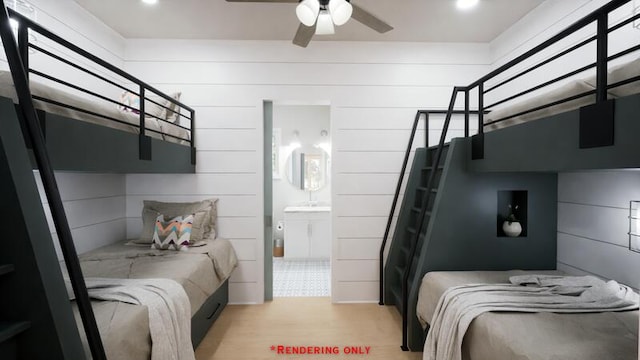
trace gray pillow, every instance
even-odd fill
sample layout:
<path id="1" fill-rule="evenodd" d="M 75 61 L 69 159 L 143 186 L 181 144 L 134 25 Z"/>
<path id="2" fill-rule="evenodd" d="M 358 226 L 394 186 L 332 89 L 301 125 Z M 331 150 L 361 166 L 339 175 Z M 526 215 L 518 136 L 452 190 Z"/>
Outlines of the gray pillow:
<path id="1" fill-rule="evenodd" d="M 167 218 L 171 218 L 191 214 L 195 214 L 192 230 L 191 242 L 195 243 L 204 239 L 216 237 L 216 229 L 217 213 L 216 204 L 218 199 L 214 198 L 196 202 L 188 202 L 174 203 L 145 200 L 142 212 L 143 228 L 139 239 L 132 240 L 134 243 L 143 244 L 151 244 L 157 216 L 161 214 Z"/>

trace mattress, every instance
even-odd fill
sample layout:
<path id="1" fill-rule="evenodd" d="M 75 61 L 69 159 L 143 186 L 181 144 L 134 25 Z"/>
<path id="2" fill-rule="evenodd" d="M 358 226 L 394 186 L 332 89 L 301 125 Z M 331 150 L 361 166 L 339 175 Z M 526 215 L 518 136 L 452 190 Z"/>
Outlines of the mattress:
<path id="1" fill-rule="evenodd" d="M 545 105 L 587 92 L 595 90 L 596 86 L 595 75 L 587 78 L 575 80 L 565 84 L 553 90 L 545 92 L 529 99 L 513 102 L 509 102 L 504 106 L 498 106 L 484 117 L 485 132 L 537 119 L 572 110 L 595 103 L 595 95 L 585 96 L 560 104 L 552 106 Z M 611 84 L 640 75 L 640 58 L 615 66 L 608 70 L 608 83 Z M 616 98 L 640 93 L 640 80 L 608 90 L 608 99 Z M 546 106 L 539 110 L 522 115 L 517 114 L 540 106 Z M 508 117 L 510 119 L 491 124 L 492 121 L 502 119 Z"/>
<path id="2" fill-rule="evenodd" d="M 139 133 L 139 114 L 119 110 L 115 104 L 100 100 L 92 101 L 88 99 L 47 85 L 37 81 L 30 80 L 30 88 L 33 96 L 37 96 L 113 118 L 121 121 L 127 124 L 119 123 L 102 117 L 35 99 L 34 104 L 36 108 L 46 112 L 66 117 L 137 134 Z M 157 131 L 184 139 L 189 139 L 189 132 L 182 128 L 156 119 L 152 117 L 145 117 L 145 125 L 146 129 Z M 18 103 L 17 96 L 10 71 L 0 71 L 0 96 L 12 99 L 14 103 Z M 188 145 L 188 141 L 177 139 L 171 136 L 165 136 L 152 131 L 147 131 L 146 135 L 151 137 L 182 144 Z"/>
<path id="3" fill-rule="evenodd" d="M 79 256 L 84 277 L 123 278 L 135 279 L 144 278 L 167 278 L 175 280 L 183 286 L 190 301 L 192 316 L 223 283 L 230 275 L 237 263 L 236 255 L 229 241 L 222 239 L 206 240 L 204 247 L 191 247 L 188 252 L 164 250 L 153 250 L 146 246 L 134 246 L 118 243 L 100 248 Z M 149 330 L 148 312 L 146 307 L 118 302 L 92 300 L 92 306 L 108 359 L 113 360 L 127 360 L 150 359 L 151 349 L 151 340 Z M 74 312 L 79 329 L 82 329 L 81 320 L 75 302 L 73 302 Z M 80 331 L 86 353 L 90 354 L 84 332 Z"/>
<path id="4" fill-rule="evenodd" d="M 462 352 L 464 360 L 490 360 L 501 359 L 536 360 L 638 360 L 638 311 L 578 314 L 540 313 L 485 313 L 476 318 L 471 324 L 464 338 Z M 476 283 L 508 283 L 509 276 L 528 274 L 562 274 L 556 271 L 481 271 L 431 272 L 426 274 L 420 287 L 417 308 L 417 316 L 424 327 L 431 320 L 439 298 L 448 287 Z"/>

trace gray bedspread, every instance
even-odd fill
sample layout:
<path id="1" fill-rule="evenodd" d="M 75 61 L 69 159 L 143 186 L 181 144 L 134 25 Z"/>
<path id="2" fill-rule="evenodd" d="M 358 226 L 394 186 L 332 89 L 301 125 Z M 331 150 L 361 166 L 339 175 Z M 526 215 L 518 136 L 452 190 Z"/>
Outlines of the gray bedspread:
<path id="1" fill-rule="evenodd" d="M 638 311 L 580 314 L 534 313 L 486 313 L 479 316 L 472 322 L 464 338 L 462 349 L 462 358 L 466 360 L 492 360 L 496 359 L 545 360 L 614 360 L 637 359 L 638 333 Z M 417 314 L 423 325 L 430 322 L 440 296 L 448 287 L 476 283 L 508 283 L 510 276 L 530 274 L 535 273 L 560 274 L 559 272 L 523 271 L 472 271 L 468 272 L 430 272 L 423 279 L 418 301 Z"/>
<path id="2" fill-rule="evenodd" d="M 153 250 L 146 246 L 134 246 L 118 243 L 100 248 L 80 256 L 81 266 L 85 277 L 118 278 L 126 279 L 165 278 L 175 280 L 183 286 L 190 302 L 192 316 L 196 313 L 209 296 L 215 292 L 229 276 L 237 264 L 237 257 L 228 239 L 219 239 L 208 240 L 204 246 L 190 248 L 188 252 L 164 250 Z M 147 307 L 110 301 L 91 301 L 107 355 L 110 360 L 127 360 L 150 359 L 151 347 Z M 80 318 L 74 303 L 74 310 L 79 328 L 82 329 Z M 88 348 L 84 348 L 88 354 Z"/>

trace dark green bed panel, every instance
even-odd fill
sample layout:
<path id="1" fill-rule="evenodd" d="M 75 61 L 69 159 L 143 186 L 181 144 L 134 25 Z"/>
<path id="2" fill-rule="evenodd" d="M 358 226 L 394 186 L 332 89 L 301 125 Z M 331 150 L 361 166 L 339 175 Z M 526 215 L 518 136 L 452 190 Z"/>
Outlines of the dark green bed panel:
<path id="1" fill-rule="evenodd" d="M 151 138 L 152 154 L 152 160 L 140 160 L 138 156 L 139 151 L 138 138 L 137 134 L 110 128 L 53 114 L 46 114 L 45 122 L 45 129 L 47 146 L 54 169 L 61 171 L 75 171 L 109 173 L 195 173 L 195 165 L 191 165 L 191 147 Z"/>
<path id="2" fill-rule="evenodd" d="M 445 180 L 439 190 L 439 195 L 436 200 L 436 208 L 424 250 L 425 269 L 432 270 L 453 265 L 462 267 L 492 269 L 504 269 L 511 266 L 521 268 L 546 268 L 555 267 L 556 239 L 557 175 L 553 173 L 480 173 L 467 171 L 466 164 L 470 157 L 470 139 L 455 139 L 451 145 L 450 163 L 443 176 Z M 528 206 L 527 210 L 528 232 L 526 237 L 511 238 L 500 236 L 496 229 L 496 217 L 505 210 L 498 207 L 498 197 L 499 191 L 523 190 L 528 192 Z M 446 259 L 436 255 L 447 253 Z"/>
<path id="3" fill-rule="evenodd" d="M 191 325 L 191 337 L 194 350 L 198 346 L 205 336 L 211 326 L 217 319 L 228 303 L 229 293 L 229 280 L 226 280 L 205 302 L 192 318 Z"/>
<path id="4" fill-rule="evenodd" d="M 638 138 L 640 131 L 640 93 L 614 100 L 614 145 L 587 149 L 579 149 L 579 131 L 580 113 L 579 109 L 514 126 L 485 133 L 484 159 L 471 161 L 468 168 L 473 171 L 538 171 L 555 172 L 592 169 L 640 168 L 640 142 Z"/>
<path id="5" fill-rule="evenodd" d="M 0 264 L 14 264 L 15 272 L 0 277 L 0 321 L 31 321 L 31 327 L 16 338 L 18 358 L 25 359 L 84 359 L 84 352 L 63 281 L 62 275 L 50 232 L 35 181 L 12 101 L 5 98 L 0 99 L 0 216 L 6 224 L 2 251 L 0 251 Z"/>
<path id="6" fill-rule="evenodd" d="M 421 351 L 423 344 L 423 335 L 415 313 L 418 293 L 423 274 L 429 271 L 535 269 L 556 269 L 557 196 L 557 175 L 553 173 L 539 173 L 523 172 L 513 173 L 471 172 L 467 170 L 467 162 L 471 161 L 471 138 L 452 140 L 433 214 L 417 265 L 419 276 L 414 277 L 409 298 L 409 323 L 410 329 L 409 346 L 412 351 Z M 498 195 L 500 191 L 527 191 L 527 236 L 512 238 L 503 236 L 496 230 L 497 214 L 505 212 L 498 208 Z"/>

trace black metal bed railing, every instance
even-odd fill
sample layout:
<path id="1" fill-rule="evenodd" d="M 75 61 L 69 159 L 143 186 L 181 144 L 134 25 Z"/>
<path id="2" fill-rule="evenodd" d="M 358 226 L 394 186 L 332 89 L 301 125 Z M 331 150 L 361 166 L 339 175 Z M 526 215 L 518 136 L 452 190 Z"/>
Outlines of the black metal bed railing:
<path id="1" fill-rule="evenodd" d="M 195 127 L 195 110 L 145 82 L 53 33 L 35 22 L 11 9 L 7 9 L 10 17 L 18 22 L 17 38 L 19 53 L 22 59 L 27 77 L 31 74 L 86 95 L 90 98 L 114 105 L 138 114 L 138 124 L 131 123 L 97 111 L 76 106 L 40 96 L 33 96 L 37 100 L 116 123 L 137 128 L 139 133 L 140 159 L 151 160 L 151 142 L 147 134 L 153 133 L 164 139 L 172 139 L 176 142 L 189 144 L 192 151 L 192 163 L 195 164 L 195 152 L 196 146 L 193 134 Z M 140 104 L 137 108 L 51 75 L 30 67 L 30 49 L 38 52 L 53 60 L 70 67 L 97 80 L 103 84 L 112 86 L 120 90 L 129 92 L 137 95 Z M 123 83 L 119 83 L 90 69 L 31 42 L 29 38 L 29 31 L 33 31 L 60 46 L 88 60 L 90 64 L 95 65 L 111 74 L 121 78 Z M 172 134 L 162 128 L 157 130 L 148 128 L 145 123 L 145 119 L 153 119 L 171 129 L 182 130 L 186 135 Z M 151 104 L 162 109 L 169 115 L 164 118 L 146 111 L 147 104 Z M 134 85 L 135 90 L 130 89 L 125 83 Z M 180 125 L 181 121 L 186 121 L 188 126 Z M 167 120 L 172 116 L 176 121 Z"/>
<path id="2" fill-rule="evenodd" d="M 9 17 L 4 1 L 2 0 L 2 11 L 0 11 L 0 37 L 2 41 L 20 105 L 24 116 L 17 118 L 25 125 L 21 128 L 26 129 L 26 136 L 31 142 L 36 161 L 51 211 L 56 231 L 58 235 L 61 248 L 85 331 L 93 360 L 107 360 L 89 298 L 72 236 L 47 150 L 42 131 L 30 91 L 27 73 L 21 56 L 22 50 L 16 45 L 10 24 Z"/>
<path id="3" fill-rule="evenodd" d="M 425 224 L 425 216 L 437 170 L 440 163 L 452 115 L 458 112 L 454 109 L 458 93 L 464 93 L 464 112 L 465 119 L 464 138 L 469 137 L 469 118 L 472 113 L 478 114 L 478 131 L 476 135 L 483 147 L 484 126 L 499 123 L 517 116 L 525 115 L 542 109 L 571 101 L 582 97 L 595 95 L 595 103 L 607 101 L 607 91 L 640 80 L 640 74 L 611 84 L 607 83 L 608 62 L 640 50 L 640 45 L 632 46 L 608 57 L 608 35 L 640 18 L 640 14 L 636 14 L 610 27 L 608 23 L 610 13 L 631 1 L 629 0 L 613 0 L 574 23 L 559 33 L 465 87 L 454 87 L 440 138 L 422 201 L 422 205 L 412 242 L 402 279 L 403 350 L 408 350 L 408 321 L 409 281 L 415 255 Z M 596 89 L 562 98 L 541 106 L 535 106 L 521 112 L 484 123 L 484 115 L 495 107 L 526 95 L 593 68 L 596 68 Z M 582 47 L 593 42 L 596 41 L 596 62 L 587 65 L 542 83 L 486 106 L 484 105 L 486 94 L 509 83 Z M 546 49 L 594 22 L 597 24 L 597 33 L 545 59 L 494 85 L 487 86 L 488 82 Z M 429 121 L 428 112 L 418 111 L 414 121 L 406 153 L 403 162 L 391 209 L 383 237 L 379 253 L 380 278 L 379 287 L 379 304 L 384 306 L 384 255 L 404 176 L 420 116 L 425 113 L 425 123 Z M 470 110 L 470 95 L 471 91 L 477 91 L 477 111 Z M 426 144 L 428 148 L 428 125 L 426 125 Z"/>
<path id="4" fill-rule="evenodd" d="M 609 62 L 634 52 L 640 50 L 640 45 L 636 45 L 609 56 L 607 51 L 609 35 L 640 18 L 640 14 L 633 15 L 614 25 L 609 28 L 609 14 L 632 0 L 613 0 L 579 20 L 552 37 L 496 69 L 466 87 L 468 91 L 478 89 L 478 109 L 482 114 L 498 106 L 537 91 L 584 72 L 596 68 L 596 90 L 557 100 L 554 105 L 565 103 L 578 98 L 595 94 L 597 103 L 607 100 L 607 90 L 640 80 L 640 77 L 632 77 L 623 83 L 607 84 L 607 70 Z M 509 84 L 521 77 L 596 41 L 596 61 L 524 90 L 486 106 L 484 104 L 485 95 L 499 88 Z M 597 33 L 541 61 L 494 85 L 488 86 L 488 82 L 495 79 L 509 70 L 556 44 L 593 23 L 597 24 Z M 482 116 L 478 119 L 480 132 L 483 133 L 483 126 L 499 123 L 515 117 L 532 113 L 550 105 L 546 105 L 525 110 L 521 113 L 493 120 L 489 123 L 484 123 Z"/>

